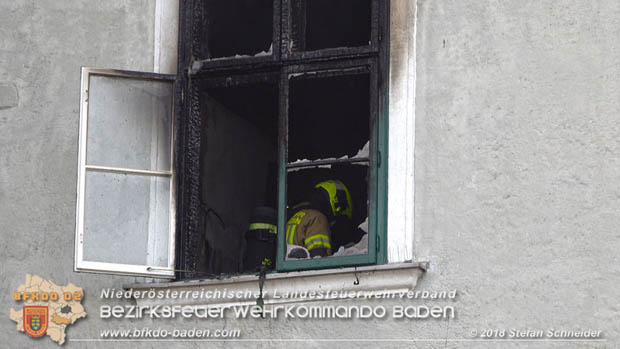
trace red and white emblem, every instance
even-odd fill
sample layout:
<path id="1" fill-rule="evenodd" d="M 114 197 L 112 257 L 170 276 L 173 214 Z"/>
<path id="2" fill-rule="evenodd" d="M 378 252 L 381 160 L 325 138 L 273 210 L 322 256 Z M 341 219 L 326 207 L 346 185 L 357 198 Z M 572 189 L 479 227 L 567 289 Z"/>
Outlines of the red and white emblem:
<path id="1" fill-rule="evenodd" d="M 39 337 L 43 336 L 46 332 L 48 328 L 49 315 L 48 306 L 23 306 L 23 322 L 24 330 L 29 336 L 34 337 Z"/>

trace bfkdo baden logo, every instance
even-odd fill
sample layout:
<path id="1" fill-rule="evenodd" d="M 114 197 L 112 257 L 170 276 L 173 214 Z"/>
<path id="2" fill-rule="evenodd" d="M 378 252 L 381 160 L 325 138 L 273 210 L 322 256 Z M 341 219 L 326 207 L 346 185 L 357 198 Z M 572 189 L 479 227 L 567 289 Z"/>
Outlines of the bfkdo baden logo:
<path id="1" fill-rule="evenodd" d="M 59 286 L 48 280 L 27 274 L 25 283 L 19 286 L 13 294 L 14 301 L 23 303 L 22 310 L 11 309 L 10 318 L 17 323 L 16 329 L 32 337 L 37 338 L 46 335 L 52 340 L 61 345 L 65 343 L 66 337 L 66 328 L 87 315 L 81 303 L 83 296 L 83 290 L 71 283 L 65 286 Z"/>
<path id="2" fill-rule="evenodd" d="M 32 337 L 40 337 L 46 333 L 48 326 L 48 318 L 49 310 L 48 306 L 23 306 L 23 327 L 25 332 Z"/>

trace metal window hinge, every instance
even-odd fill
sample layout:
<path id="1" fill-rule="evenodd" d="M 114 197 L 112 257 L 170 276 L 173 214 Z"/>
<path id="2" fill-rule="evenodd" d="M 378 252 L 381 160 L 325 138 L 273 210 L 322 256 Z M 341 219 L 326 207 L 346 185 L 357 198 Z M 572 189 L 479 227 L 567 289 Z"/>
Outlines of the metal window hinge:
<path id="1" fill-rule="evenodd" d="M 381 153 L 379 150 L 377 153 L 377 167 L 380 167 L 381 165 Z"/>
<path id="2" fill-rule="evenodd" d="M 376 239 L 376 250 L 379 251 L 380 251 L 380 236 L 377 232 Z"/>
<path id="3" fill-rule="evenodd" d="M 181 104 L 184 104 L 184 88 L 181 88 Z"/>

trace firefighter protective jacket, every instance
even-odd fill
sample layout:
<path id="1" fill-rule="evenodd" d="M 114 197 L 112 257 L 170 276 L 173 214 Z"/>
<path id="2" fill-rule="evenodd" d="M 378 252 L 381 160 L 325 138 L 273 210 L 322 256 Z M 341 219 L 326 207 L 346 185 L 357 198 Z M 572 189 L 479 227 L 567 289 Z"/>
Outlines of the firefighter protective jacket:
<path id="1" fill-rule="evenodd" d="M 298 211 L 288 220 L 286 234 L 287 244 L 302 246 L 306 248 L 310 253 L 312 258 L 316 255 L 327 256 L 331 255 L 331 234 L 328 220 L 326 216 L 318 210 L 309 208 L 305 208 Z"/>

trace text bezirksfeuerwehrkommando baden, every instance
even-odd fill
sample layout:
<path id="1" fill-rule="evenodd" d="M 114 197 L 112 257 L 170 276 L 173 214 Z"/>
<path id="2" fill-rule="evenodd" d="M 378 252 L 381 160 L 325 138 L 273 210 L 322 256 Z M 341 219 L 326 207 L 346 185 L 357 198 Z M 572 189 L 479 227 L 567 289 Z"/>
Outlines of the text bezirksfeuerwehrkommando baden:
<path id="1" fill-rule="evenodd" d="M 397 305 L 390 307 L 379 305 L 319 305 L 293 304 L 291 305 L 269 305 L 261 307 L 256 305 L 219 306 L 160 305 L 138 306 L 104 305 L 100 307 L 100 317 L 104 319 L 126 319 L 147 318 L 156 319 L 189 318 L 209 319 L 216 318 L 227 318 L 231 316 L 238 318 L 277 318 L 281 317 L 288 318 L 337 318 L 342 319 L 361 318 L 393 318 L 426 319 L 430 318 L 439 319 L 451 319 L 455 317 L 455 310 L 453 306 L 430 306 L 424 305 L 410 306 Z"/>

